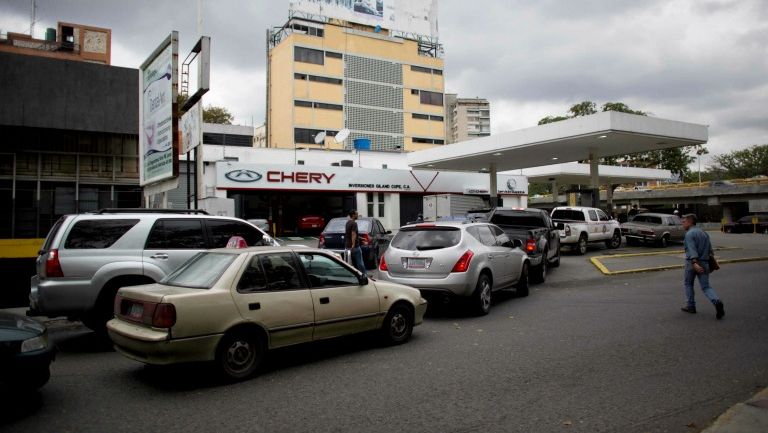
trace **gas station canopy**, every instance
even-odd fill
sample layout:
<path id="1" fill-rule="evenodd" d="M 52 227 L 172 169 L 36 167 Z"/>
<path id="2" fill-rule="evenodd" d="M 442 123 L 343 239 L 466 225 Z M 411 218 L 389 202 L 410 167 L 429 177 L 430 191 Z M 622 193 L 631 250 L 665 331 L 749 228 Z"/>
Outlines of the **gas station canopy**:
<path id="1" fill-rule="evenodd" d="M 410 153 L 407 161 L 412 168 L 430 169 L 479 171 L 493 166 L 496 171 L 519 169 L 597 158 L 702 144 L 708 141 L 708 126 L 612 111 L 608 111 L 514 131 Z"/>

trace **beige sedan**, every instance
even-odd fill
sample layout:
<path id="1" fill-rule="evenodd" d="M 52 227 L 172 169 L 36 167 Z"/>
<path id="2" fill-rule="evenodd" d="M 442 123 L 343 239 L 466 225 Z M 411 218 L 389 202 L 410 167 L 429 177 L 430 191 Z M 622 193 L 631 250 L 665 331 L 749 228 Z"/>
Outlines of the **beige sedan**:
<path id="1" fill-rule="evenodd" d="M 422 323 L 427 304 L 416 289 L 392 283 L 371 280 L 326 251 L 304 248 L 255 247 L 243 249 L 221 249 L 200 253 L 158 284 L 120 288 L 115 301 L 115 317 L 106 326 L 118 352 L 132 359 L 150 364 L 166 364 L 196 361 L 215 361 L 226 375 L 234 379 L 246 378 L 254 372 L 269 349 L 368 331 L 377 331 L 386 343 L 396 344 L 408 341 L 414 326 Z"/>

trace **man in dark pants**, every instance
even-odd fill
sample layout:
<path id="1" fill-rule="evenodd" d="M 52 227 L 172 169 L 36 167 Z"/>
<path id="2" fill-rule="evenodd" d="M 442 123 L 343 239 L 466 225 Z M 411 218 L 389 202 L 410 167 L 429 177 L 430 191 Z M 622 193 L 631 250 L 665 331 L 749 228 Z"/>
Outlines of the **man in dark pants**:
<path id="1" fill-rule="evenodd" d="M 684 240 L 686 259 L 684 270 L 684 284 L 687 303 L 685 307 L 681 308 L 683 312 L 695 314 L 696 310 L 694 296 L 694 281 L 697 277 L 703 293 L 716 308 L 716 318 L 721 319 L 724 315 L 724 305 L 713 289 L 709 284 L 709 257 L 713 254 L 710 240 L 708 234 L 696 226 L 697 218 L 695 214 L 685 214 L 683 218 L 683 226 L 686 231 Z"/>
<path id="2" fill-rule="evenodd" d="M 356 210 L 352 210 L 349 214 L 349 219 L 346 224 L 345 229 L 345 249 L 350 250 L 350 254 L 353 266 L 364 275 L 366 275 L 366 271 L 362 255 L 362 251 L 360 247 L 358 227 L 357 222 L 358 214 Z"/>

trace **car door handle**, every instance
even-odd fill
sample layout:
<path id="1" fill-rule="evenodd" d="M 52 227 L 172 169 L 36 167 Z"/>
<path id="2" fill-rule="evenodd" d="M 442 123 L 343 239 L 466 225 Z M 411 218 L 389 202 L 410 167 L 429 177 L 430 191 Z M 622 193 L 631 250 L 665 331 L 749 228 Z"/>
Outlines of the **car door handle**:
<path id="1" fill-rule="evenodd" d="M 163 253 L 159 253 L 151 256 L 149 257 L 155 259 L 164 260 L 168 259 L 169 256 L 167 254 Z"/>
<path id="2" fill-rule="evenodd" d="M 488 256 L 490 260 L 493 260 L 494 258 L 494 256 L 492 255 L 490 255 Z"/>
<path id="3" fill-rule="evenodd" d="M 260 310 L 261 307 L 259 302 L 255 302 L 257 303 L 250 303 L 248 304 L 249 310 L 253 311 L 256 310 Z"/>
<path id="4" fill-rule="evenodd" d="M 319 297 L 320 304 L 329 304 L 330 300 L 329 297 L 321 297 L 320 299 Z"/>

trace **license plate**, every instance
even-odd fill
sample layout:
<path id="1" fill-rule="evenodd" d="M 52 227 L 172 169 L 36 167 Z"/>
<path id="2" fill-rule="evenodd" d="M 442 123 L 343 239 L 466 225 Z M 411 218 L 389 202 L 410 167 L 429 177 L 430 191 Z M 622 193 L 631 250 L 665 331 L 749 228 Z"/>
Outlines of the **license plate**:
<path id="1" fill-rule="evenodd" d="M 143 315 L 143 304 L 141 304 L 135 303 L 131 305 L 128 316 L 132 319 L 138 320 L 142 319 Z"/>
<path id="2" fill-rule="evenodd" d="M 407 260 L 409 270 L 410 269 L 426 269 L 427 265 L 427 262 L 425 258 L 408 258 L 408 262 Z"/>

